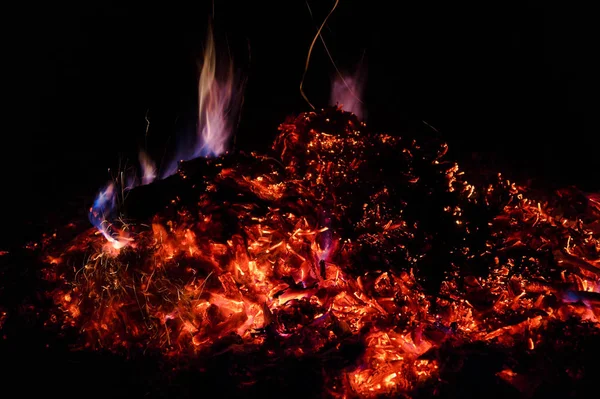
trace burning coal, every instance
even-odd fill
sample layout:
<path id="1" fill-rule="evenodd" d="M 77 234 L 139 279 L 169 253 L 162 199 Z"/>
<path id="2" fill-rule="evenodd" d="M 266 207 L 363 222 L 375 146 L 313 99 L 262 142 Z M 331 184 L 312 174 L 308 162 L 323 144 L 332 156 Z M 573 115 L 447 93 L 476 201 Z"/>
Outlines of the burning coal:
<path id="1" fill-rule="evenodd" d="M 536 363 L 545 352 L 579 350 L 568 338 L 574 334 L 598 335 L 600 302 L 600 203 L 598 196 L 567 189 L 542 199 L 498 175 L 478 186 L 468 183 L 458 165 L 445 159 L 447 145 L 434 139 L 416 140 L 369 132 L 355 115 L 335 107 L 290 118 L 283 123 L 269 154 L 231 154 L 181 163 L 175 176 L 132 190 L 121 211 L 127 217 L 104 224 L 114 206 L 111 190 L 98 197 L 92 209 L 93 221 L 104 228 L 84 233 L 65 246 L 48 251 L 45 277 L 54 284 L 55 323 L 80 331 L 81 348 L 120 352 L 151 351 L 181 365 L 192 359 L 208 362 L 217 354 L 231 352 L 255 359 L 246 365 L 232 365 L 230 373 L 241 389 L 256 382 L 257 369 L 290 358 L 314 360 L 322 369 L 325 397 L 429 396 L 445 392 L 467 351 L 502 352 L 503 360 L 489 370 L 497 380 L 527 397 L 548 377 Z M 572 381 L 582 377 L 582 373 L 574 363 L 565 371 Z M 207 121 L 206 129 L 223 129 L 219 118 Z M 113 231 L 126 232 L 128 246 L 114 236 Z M 215 156 L 222 150 L 222 141 L 208 147 Z"/>

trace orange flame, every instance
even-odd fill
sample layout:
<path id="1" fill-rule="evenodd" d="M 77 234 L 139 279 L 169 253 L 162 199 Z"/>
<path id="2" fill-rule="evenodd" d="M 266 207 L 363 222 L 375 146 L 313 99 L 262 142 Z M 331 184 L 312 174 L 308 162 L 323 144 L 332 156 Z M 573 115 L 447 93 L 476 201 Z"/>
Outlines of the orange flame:
<path id="1" fill-rule="evenodd" d="M 146 152 L 142 150 L 139 154 L 139 161 L 142 171 L 142 184 L 144 185 L 149 184 L 155 180 L 157 176 L 156 166 L 154 162 Z"/>
<path id="2" fill-rule="evenodd" d="M 200 146 L 196 150 L 193 156 L 218 156 L 226 152 L 227 142 L 232 132 L 232 117 L 237 107 L 236 101 L 240 100 L 240 91 L 234 75 L 233 66 L 231 62 L 221 75 L 217 75 L 217 60 L 214 39 L 210 26 L 198 86 L 198 101 L 199 111 L 197 133 Z"/>
<path id="3" fill-rule="evenodd" d="M 211 27 L 209 28 L 203 63 L 200 74 L 198 88 L 198 103 L 199 109 L 197 131 L 197 142 L 190 152 L 188 147 L 175 159 L 180 160 L 187 160 L 201 156 L 219 156 L 226 151 L 227 143 L 232 131 L 232 120 L 242 98 L 242 86 L 235 76 L 231 61 L 221 74 L 217 73 L 217 60 L 214 39 Z M 90 221 L 104 236 L 115 249 L 120 249 L 128 245 L 133 240 L 121 230 L 113 226 L 108 219 L 116 210 L 116 202 L 118 189 L 117 184 L 111 182 L 98 195 L 90 211 Z M 144 185 L 152 183 L 158 176 L 155 164 L 147 153 L 142 150 L 139 154 L 139 163 L 142 174 L 141 179 L 131 179 L 127 187 L 122 187 L 123 192 L 129 190 L 141 184 Z M 178 166 L 176 161 L 164 170 L 160 177 L 164 178 L 176 173 Z"/>

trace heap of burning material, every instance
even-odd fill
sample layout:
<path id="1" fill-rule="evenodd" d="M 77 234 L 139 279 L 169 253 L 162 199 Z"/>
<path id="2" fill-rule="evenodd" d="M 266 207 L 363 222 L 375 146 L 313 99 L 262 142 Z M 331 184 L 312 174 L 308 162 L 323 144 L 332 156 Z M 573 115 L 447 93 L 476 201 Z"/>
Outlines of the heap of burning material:
<path id="1" fill-rule="evenodd" d="M 57 306 L 53 322 L 81 332 L 81 347 L 119 352 L 152 351 L 179 363 L 209 361 L 216 353 L 239 353 L 256 361 L 231 366 L 230 374 L 241 387 L 255 383 L 259 369 L 291 358 L 312 360 L 322 369 L 325 395 L 336 397 L 417 396 L 443 393 L 466 365 L 466 352 L 503 353 L 501 360 L 486 369 L 497 382 L 528 396 L 551 375 L 539 367 L 541 353 L 583 352 L 571 336 L 598 336 L 600 300 L 600 198 L 567 189 L 539 203 L 527 197 L 524 189 L 497 176 L 481 188 L 468 184 L 457 165 L 443 159 L 448 147 L 436 140 L 412 141 L 384 134 L 369 134 L 355 115 L 333 108 L 292 117 L 282 124 L 271 155 L 239 154 L 182 163 L 179 173 L 163 181 L 133 190 L 124 209 L 135 221 L 112 221 L 115 234 L 127 234 L 129 244 L 118 249 L 92 229 L 61 248 L 48 252 L 45 277 L 57 287 L 51 294 Z M 564 367 L 560 376 L 575 381 L 584 374 L 576 362 Z"/>

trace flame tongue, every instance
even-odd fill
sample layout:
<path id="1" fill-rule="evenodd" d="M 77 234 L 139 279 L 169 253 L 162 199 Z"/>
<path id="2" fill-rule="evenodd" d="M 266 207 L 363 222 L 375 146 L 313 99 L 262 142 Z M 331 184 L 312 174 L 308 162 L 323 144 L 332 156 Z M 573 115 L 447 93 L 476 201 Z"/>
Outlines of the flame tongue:
<path id="1" fill-rule="evenodd" d="M 339 104 L 345 111 L 354 113 L 359 119 L 366 119 L 366 112 L 363 101 L 363 97 L 366 77 L 363 69 L 357 69 L 354 74 L 345 74 L 339 73 L 332 82 L 330 104 Z"/>
<path id="2" fill-rule="evenodd" d="M 139 161 L 142 171 L 142 184 L 144 185 L 152 183 L 156 179 L 157 175 L 156 167 L 154 163 L 148 154 L 144 151 L 140 151 L 139 156 Z"/>
<path id="3" fill-rule="evenodd" d="M 99 193 L 93 205 L 90 209 L 89 216 L 90 221 L 106 239 L 110 243 L 114 249 L 120 249 L 128 245 L 132 240 L 124 230 L 112 224 L 109 220 L 112 218 L 117 207 L 117 191 L 115 183 L 111 182 Z"/>
<path id="4" fill-rule="evenodd" d="M 200 157 L 220 156 L 227 150 L 227 146 L 233 130 L 233 122 L 236 118 L 243 99 L 243 82 L 236 77 L 231 60 L 219 62 L 212 29 L 209 25 L 209 29 L 198 84 L 198 116 L 195 141 L 191 148 L 187 145 L 182 145 L 175 158 L 164 170 L 161 174 L 161 179 L 174 174 L 178 169 L 178 163 Z"/>
<path id="5" fill-rule="evenodd" d="M 242 84 L 235 78 L 231 62 L 220 72 L 217 67 L 217 58 L 212 28 L 209 29 L 202 67 L 199 78 L 198 89 L 198 119 L 195 145 L 191 148 L 184 148 L 178 153 L 173 162 L 165 168 L 159 177 L 164 178 L 173 174 L 178 170 L 178 161 L 185 161 L 198 157 L 219 156 L 225 152 L 232 129 L 232 121 L 242 99 Z M 90 220 L 115 249 L 121 249 L 133 241 L 123 230 L 112 224 L 110 220 L 117 211 L 117 194 L 120 184 L 123 192 L 131 189 L 140 184 L 146 185 L 153 182 L 158 177 L 156 165 L 145 151 L 139 151 L 139 161 L 141 172 L 141 180 L 128 175 L 126 188 L 122 183 L 111 182 L 98 195 L 90 211 Z"/>
<path id="6" fill-rule="evenodd" d="M 202 156 L 219 156 L 225 152 L 232 127 L 231 125 L 233 114 L 236 109 L 236 103 L 241 100 L 241 93 L 236 87 L 232 63 L 224 69 L 220 77 L 217 73 L 217 60 L 214 39 L 210 29 L 204 55 L 204 61 L 200 75 L 198 86 L 198 103 L 199 107 L 198 130 L 198 140 L 200 144 L 195 152 L 193 157 Z"/>

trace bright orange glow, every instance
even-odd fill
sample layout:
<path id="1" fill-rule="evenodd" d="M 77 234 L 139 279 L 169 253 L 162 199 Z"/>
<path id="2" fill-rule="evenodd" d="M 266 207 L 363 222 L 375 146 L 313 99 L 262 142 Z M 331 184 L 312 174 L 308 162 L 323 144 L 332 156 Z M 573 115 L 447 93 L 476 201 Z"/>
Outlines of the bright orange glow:
<path id="1" fill-rule="evenodd" d="M 580 214 L 563 212 L 560 203 L 577 192 L 559 191 L 555 201 L 540 202 L 501 176 L 481 188 L 467 182 L 457 164 L 444 162 L 445 144 L 427 145 L 388 135 L 367 134 L 357 117 L 334 108 L 320 112 L 302 114 L 283 123 L 272 150 L 278 159 L 253 154 L 240 161 L 205 160 L 210 167 L 196 175 L 182 171 L 181 179 L 196 187 L 191 201 L 183 202 L 173 193 L 174 202 L 150 220 L 138 222 L 129 233 L 135 243 L 114 251 L 107 247 L 105 237 L 90 230 L 63 247 L 46 251 L 46 279 L 57 285 L 52 294 L 57 322 L 80 330 L 85 347 L 116 351 L 146 349 L 161 352 L 166 359 L 178 360 L 229 350 L 251 355 L 262 351 L 275 362 L 278 355 L 330 360 L 351 341 L 362 348 L 343 367 L 327 371 L 328 391 L 334 397 L 384 397 L 408 395 L 421 386 L 440 383 L 444 350 L 466 344 L 533 353 L 545 344 L 545 332 L 567 321 L 584 322 L 592 328 L 600 328 L 600 236 L 598 200 L 594 195 Z M 521 389 L 525 376 L 507 366 L 496 377 Z M 201 79 L 206 94 L 214 89 L 214 65 L 208 63 Z M 386 157 L 395 157 L 391 183 L 384 179 L 387 170 L 371 165 Z M 428 274 L 436 271 L 441 269 L 439 288 L 427 288 Z M 206 97 L 200 105 L 207 112 L 217 105 Z M 439 241 L 439 225 L 450 232 L 446 242 Z M 429 225 L 422 213 L 435 214 L 435 224 Z M 443 246 L 444 256 L 434 257 L 437 244 Z M 211 121 L 206 125 L 218 130 L 221 122 Z M 428 199 L 436 194 L 436 202 L 428 209 Z"/>

